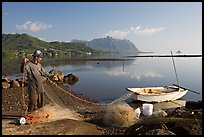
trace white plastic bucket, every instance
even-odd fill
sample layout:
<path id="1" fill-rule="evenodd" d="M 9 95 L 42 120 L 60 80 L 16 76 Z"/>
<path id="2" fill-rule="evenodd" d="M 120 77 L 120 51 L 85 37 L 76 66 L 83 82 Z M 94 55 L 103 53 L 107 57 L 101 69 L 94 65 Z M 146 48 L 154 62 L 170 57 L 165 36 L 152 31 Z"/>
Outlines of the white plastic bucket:
<path id="1" fill-rule="evenodd" d="M 139 117 L 141 113 L 140 108 L 136 108 L 138 109 L 135 109 L 135 113 L 137 118 L 139 118 Z"/>
<path id="2" fill-rule="evenodd" d="M 143 110 L 142 113 L 143 115 L 147 116 L 152 115 L 153 111 L 153 104 L 148 104 L 146 103 L 142 105 Z"/>

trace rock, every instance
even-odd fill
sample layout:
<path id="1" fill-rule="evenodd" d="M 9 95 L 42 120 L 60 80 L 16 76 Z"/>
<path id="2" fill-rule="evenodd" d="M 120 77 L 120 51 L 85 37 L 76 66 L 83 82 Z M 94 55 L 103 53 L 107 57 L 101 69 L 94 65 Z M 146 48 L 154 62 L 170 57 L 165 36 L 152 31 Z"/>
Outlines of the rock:
<path id="1" fill-rule="evenodd" d="M 20 87 L 20 83 L 19 85 L 18 81 L 14 80 L 13 79 L 10 83 L 11 87 L 14 88 Z"/>
<path id="2" fill-rule="evenodd" d="M 54 79 L 56 80 L 59 79 L 57 80 L 63 82 L 64 76 L 64 75 L 61 71 L 53 69 L 50 71 L 48 72 L 53 75 L 53 81 Z"/>
<path id="3" fill-rule="evenodd" d="M 24 87 L 28 86 L 27 80 L 25 78 L 24 81 L 22 77 L 15 80 L 20 84 L 18 85 L 22 86 L 22 83 L 24 83 Z"/>
<path id="4" fill-rule="evenodd" d="M 63 81 L 64 83 L 68 83 L 69 78 L 67 77 L 69 76 L 64 76 L 64 80 Z"/>
<path id="5" fill-rule="evenodd" d="M 67 74 L 69 75 L 65 76 L 63 82 L 65 83 L 69 83 L 67 84 L 74 85 L 77 81 L 78 83 L 79 78 L 73 74 Z"/>
<path id="6" fill-rule="evenodd" d="M 51 76 L 51 80 L 55 81 L 59 81 L 59 79 L 57 75 L 55 74 Z"/>
<path id="7" fill-rule="evenodd" d="M 10 84 L 7 82 L 2 82 L 2 89 L 6 89 L 10 88 Z"/>
<path id="8" fill-rule="evenodd" d="M 5 76 L 2 80 L 2 82 L 8 82 L 9 84 L 10 80 L 9 78 Z"/>

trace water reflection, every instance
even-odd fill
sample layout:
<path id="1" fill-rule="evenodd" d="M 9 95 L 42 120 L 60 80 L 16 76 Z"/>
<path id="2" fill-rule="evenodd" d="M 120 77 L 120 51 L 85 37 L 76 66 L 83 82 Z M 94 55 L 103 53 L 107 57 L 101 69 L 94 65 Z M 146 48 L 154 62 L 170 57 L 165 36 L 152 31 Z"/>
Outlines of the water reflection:
<path id="1" fill-rule="evenodd" d="M 125 72 L 123 73 L 119 71 L 110 71 L 106 72 L 108 75 L 113 76 L 128 76 L 132 79 L 135 79 L 140 80 L 142 76 L 143 77 L 147 77 L 146 78 L 150 77 L 155 78 L 159 78 L 163 77 L 162 75 L 156 72 L 154 72 L 150 70 L 143 70 L 140 72 L 137 71 L 133 72 Z"/>
<path id="2" fill-rule="evenodd" d="M 134 61 L 133 58 L 132 60 L 128 60 L 116 61 L 110 61 L 112 60 L 108 61 L 88 61 L 87 64 L 88 66 L 92 66 L 97 69 L 100 68 L 98 69 L 104 68 L 108 70 L 113 70 L 113 71 L 117 70 L 121 71 L 125 71 L 125 67 L 127 67 L 131 65 Z"/>

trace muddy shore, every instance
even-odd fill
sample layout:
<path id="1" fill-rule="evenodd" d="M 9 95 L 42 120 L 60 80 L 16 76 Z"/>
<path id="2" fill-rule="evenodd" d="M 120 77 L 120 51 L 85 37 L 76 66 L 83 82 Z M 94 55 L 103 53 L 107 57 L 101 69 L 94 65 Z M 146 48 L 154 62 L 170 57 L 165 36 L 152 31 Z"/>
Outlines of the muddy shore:
<path id="1" fill-rule="evenodd" d="M 56 89 L 54 85 L 50 85 L 50 83 L 45 83 L 45 87 L 51 96 L 54 97 L 54 101 L 70 110 L 74 110 L 78 113 L 83 117 L 83 121 L 70 119 L 61 119 L 49 122 L 45 122 L 28 125 L 19 125 L 16 121 L 16 117 L 22 115 L 23 109 L 22 104 L 22 92 L 27 90 L 26 86 L 23 90 L 22 87 L 16 88 L 2 89 L 2 134 L 5 135 L 124 135 L 128 134 L 139 135 L 202 135 L 202 102 L 187 102 L 185 107 L 180 107 L 173 110 L 165 110 L 168 115 L 167 117 L 159 119 L 155 119 L 157 120 L 152 122 L 153 118 L 147 119 L 145 121 L 150 121 L 144 123 L 140 122 L 129 127 L 113 127 L 105 125 L 103 121 L 104 116 L 105 112 L 105 107 L 101 106 L 99 102 L 88 97 L 80 95 L 75 94 L 74 92 L 69 90 L 69 88 L 59 84 L 57 85 L 62 89 L 51 92 L 51 89 Z M 28 102 L 28 97 L 26 91 L 25 93 L 25 104 L 29 103 Z M 48 99 L 45 103 L 49 104 Z"/>

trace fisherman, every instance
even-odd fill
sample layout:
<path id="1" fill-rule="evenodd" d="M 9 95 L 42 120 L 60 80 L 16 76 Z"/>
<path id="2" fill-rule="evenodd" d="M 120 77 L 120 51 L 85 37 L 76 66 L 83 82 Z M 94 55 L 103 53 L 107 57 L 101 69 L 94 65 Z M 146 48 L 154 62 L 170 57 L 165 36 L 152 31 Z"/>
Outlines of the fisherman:
<path id="1" fill-rule="evenodd" d="M 33 56 L 33 58 L 30 62 L 27 58 L 24 58 L 21 67 L 21 73 L 26 74 L 27 74 L 28 90 L 29 101 L 28 108 L 28 112 L 31 112 L 37 110 L 37 109 L 43 107 L 45 104 L 44 99 L 45 89 L 44 91 L 43 81 L 47 79 L 46 78 L 50 77 L 50 73 L 49 75 L 44 69 L 40 63 L 43 57 L 43 53 L 39 50 L 36 50 L 32 56 Z"/>

